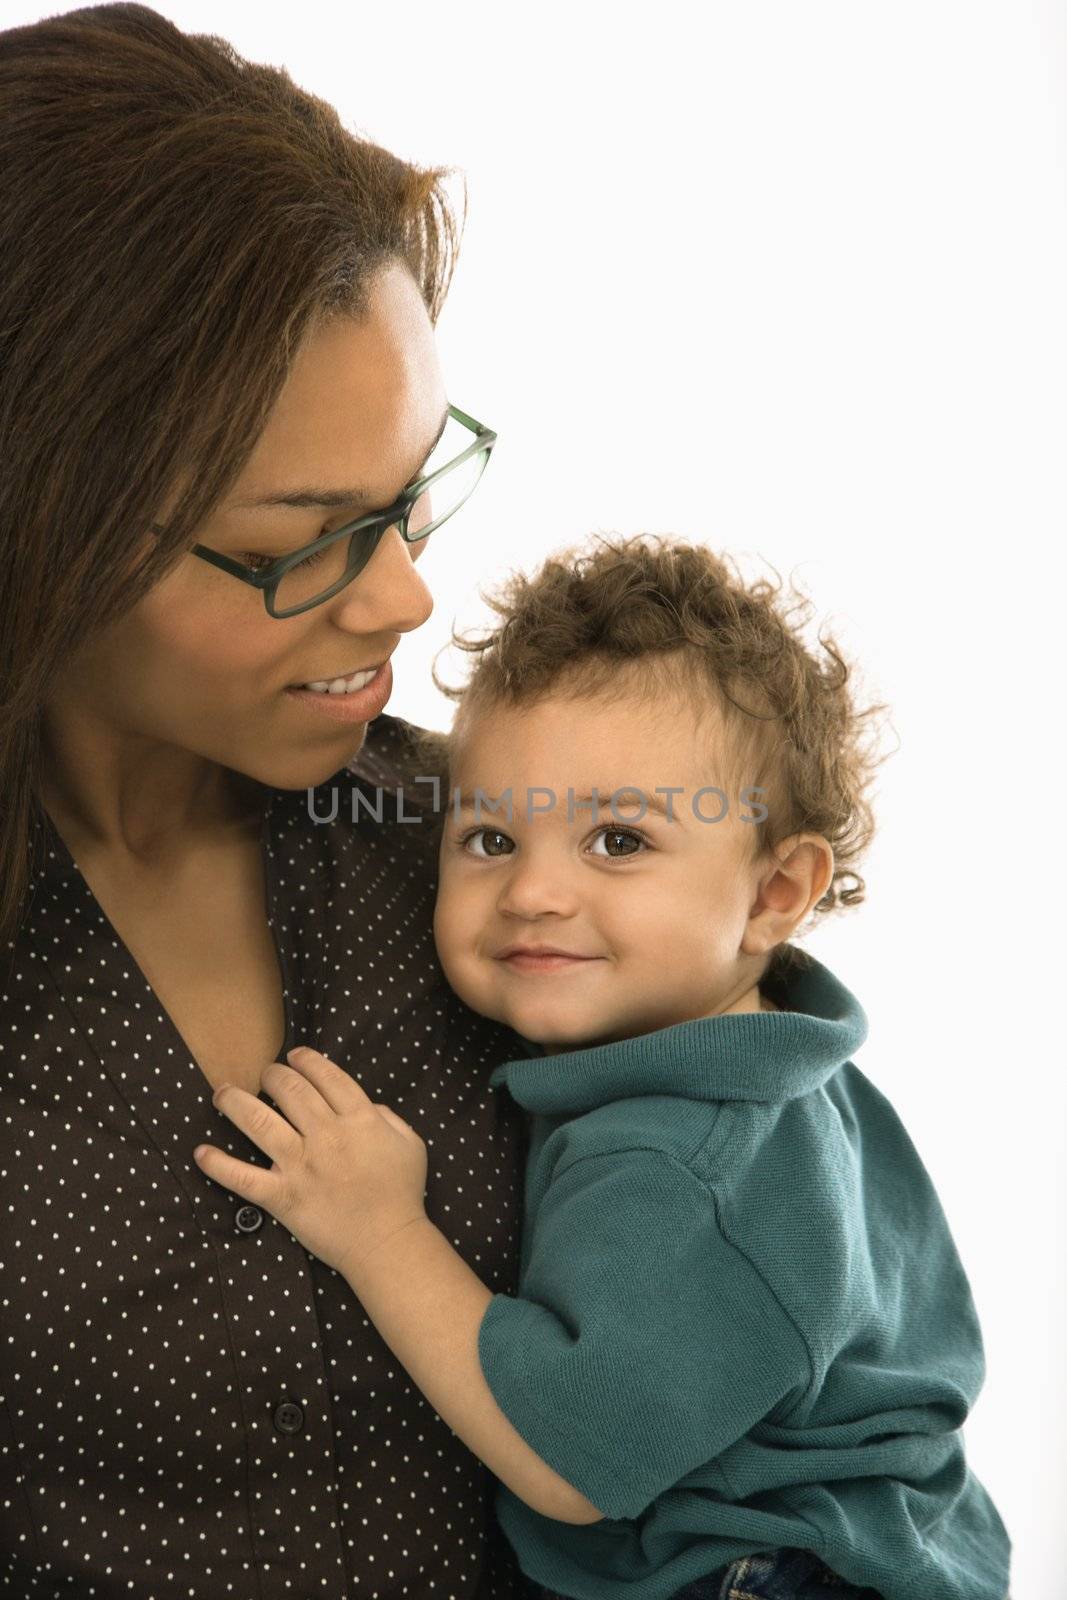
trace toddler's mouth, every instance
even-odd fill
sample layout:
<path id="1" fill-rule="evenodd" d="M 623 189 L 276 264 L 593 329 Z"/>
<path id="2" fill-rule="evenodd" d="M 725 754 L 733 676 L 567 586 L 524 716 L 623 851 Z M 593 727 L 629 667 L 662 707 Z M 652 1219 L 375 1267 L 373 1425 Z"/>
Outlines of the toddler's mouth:
<path id="1" fill-rule="evenodd" d="M 603 959 L 602 957 L 587 955 L 548 945 L 512 945 L 499 952 L 495 958 L 505 966 L 514 970 L 533 972 L 544 972 L 575 968 Z"/>

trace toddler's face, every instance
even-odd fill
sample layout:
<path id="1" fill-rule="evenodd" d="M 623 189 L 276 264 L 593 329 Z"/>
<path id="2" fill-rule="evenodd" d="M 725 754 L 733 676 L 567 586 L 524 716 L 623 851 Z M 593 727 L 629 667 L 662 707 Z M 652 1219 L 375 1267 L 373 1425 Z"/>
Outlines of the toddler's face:
<path id="1" fill-rule="evenodd" d="M 759 1010 L 757 982 L 764 961 L 758 941 L 742 949 L 760 878 L 754 825 L 740 820 L 754 811 L 739 795 L 754 778 L 744 773 L 734 793 L 721 771 L 709 770 L 708 750 L 716 748 L 715 723 L 698 732 L 693 712 L 683 705 L 556 698 L 520 710 L 501 705 L 476 720 L 458 743 L 441 846 L 439 887 L 434 926 L 439 956 L 450 984 L 473 1009 L 507 1024 L 523 1036 L 557 1051 L 629 1037 L 724 1010 Z M 727 793 L 727 815 L 719 822 L 700 821 L 692 809 L 697 791 L 716 784 Z M 629 785 L 649 801 L 667 805 L 662 790 L 673 786 L 673 821 L 649 807 L 642 819 L 638 794 L 619 795 L 612 813 L 610 796 Z M 552 946 L 573 959 L 506 956 L 514 946 Z M 466 799 L 477 789 L 490 798 L 478 818 L 472 806 L 455 815 L 455 789 Z M 696 802 L 703 815 L 714 819 L 723 805 L 717 794 L 705 794 Z M 596 788 L 601 810 L 578 803 Z M 497 801 L 512 790 L 512 819 Z M 547 804 L 546 789 L 555 796 L 554 810 L 535 810 Z M 568 822 L 568 788 L 575 796 Z"/>

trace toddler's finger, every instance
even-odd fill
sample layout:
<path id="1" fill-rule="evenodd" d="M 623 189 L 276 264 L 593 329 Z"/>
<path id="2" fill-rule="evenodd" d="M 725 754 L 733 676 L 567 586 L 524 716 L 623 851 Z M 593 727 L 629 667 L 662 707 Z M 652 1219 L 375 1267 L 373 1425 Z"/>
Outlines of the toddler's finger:
<path id="1" fill-rule="evenodd" d="M 195 1148 L 193 1154 L 202 1170 L 211 1178 L 234 1193 L 269 1208 L 267 1197 L 271 1175 L 259 1168 L 241 1161 L 211 1145 L 200 1145 Z"/>

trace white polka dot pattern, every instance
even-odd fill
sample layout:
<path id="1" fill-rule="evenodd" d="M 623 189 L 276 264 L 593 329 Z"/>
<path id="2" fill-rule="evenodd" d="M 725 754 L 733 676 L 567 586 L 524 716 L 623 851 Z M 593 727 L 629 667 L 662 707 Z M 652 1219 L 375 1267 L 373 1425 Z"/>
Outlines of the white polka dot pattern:
<path id="1" fill-rule="evenodd" d="M 0 996 L 0 1587 L 24 1600 L 55 1596 L 160 1600 L 350 1600 L 400 1596 L 495 1600 L 526 1592 L 491 1513 L 493 1479 L 433 1411 L 367 1319 L 344 1279 L 310 1255 L 282 1225 L 204 1176 L 191 1155 L 200 1140 L 266 1166 L 270 1161 L 212 1105 L 210 1086 L 46 817 L 40 870 Z M 339 813 L 329 826 L 310 821 L 306 792 L 271 791 L 263 830 L 269 913 L 284 980 L 288 1048 L 302 1041 L 324 1051 L 420 1131 L 429 1148 L 428 1213 L 493 1292 L 516 1292 L 525 1132 L 520 1108 L 487 1084 L 492 1067 L 516 1053 L 515 1035 L 474 1015 L 448 990 L 432 947 L 433 861 L 414 837 L 417 825 L 351 819 L 351 787 L 396 786 L 403 723 L 384 715 L 373 722 L 359 760 L 315 793 L 316 815 L 327 816 L 335 786 Z"/>

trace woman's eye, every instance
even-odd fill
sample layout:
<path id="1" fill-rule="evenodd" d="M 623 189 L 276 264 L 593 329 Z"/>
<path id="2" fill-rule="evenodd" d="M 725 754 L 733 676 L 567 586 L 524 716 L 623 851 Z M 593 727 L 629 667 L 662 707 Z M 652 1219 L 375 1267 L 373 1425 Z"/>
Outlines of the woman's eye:
<path id="1" fill-rule="evenodd" d="M 260 571 L 264 568 L 280 558 L 276 556 L 265 556 L 244 552 L 242 556 L 243 562 L 254 571 Z M 297 565 L 299 569 L 315 565 L 326 553 L 325 549 L 321 549 L 303 558 Z"/>
<path id="2" fill-rule="evenodd" d="M 602 839 L 606 845 L 609 840 L 614 844 L 619 841 L 631 848 L 597 850 L 593 848 L 592 853 L 615 859 L 639 853 L 646 848 L 646 841 L 638 834 L 625 829 L 606 827 L 599 831 L 593 843 L 599 843 Z"/>
<path id="3" fill-rule="evenodd" d="M 509 854 L 513 846 L 510 837 L 500 831 L 487 828 L 479 828 L 465 835 L 461 842 L 461 846 L 474 856 L 483 858 Z M 494 841 L 494 848 L 473 848 L 476 839 Z M 500 849 L 495 847 L 496 843 L 502 841 L 506 848 Z"/>

